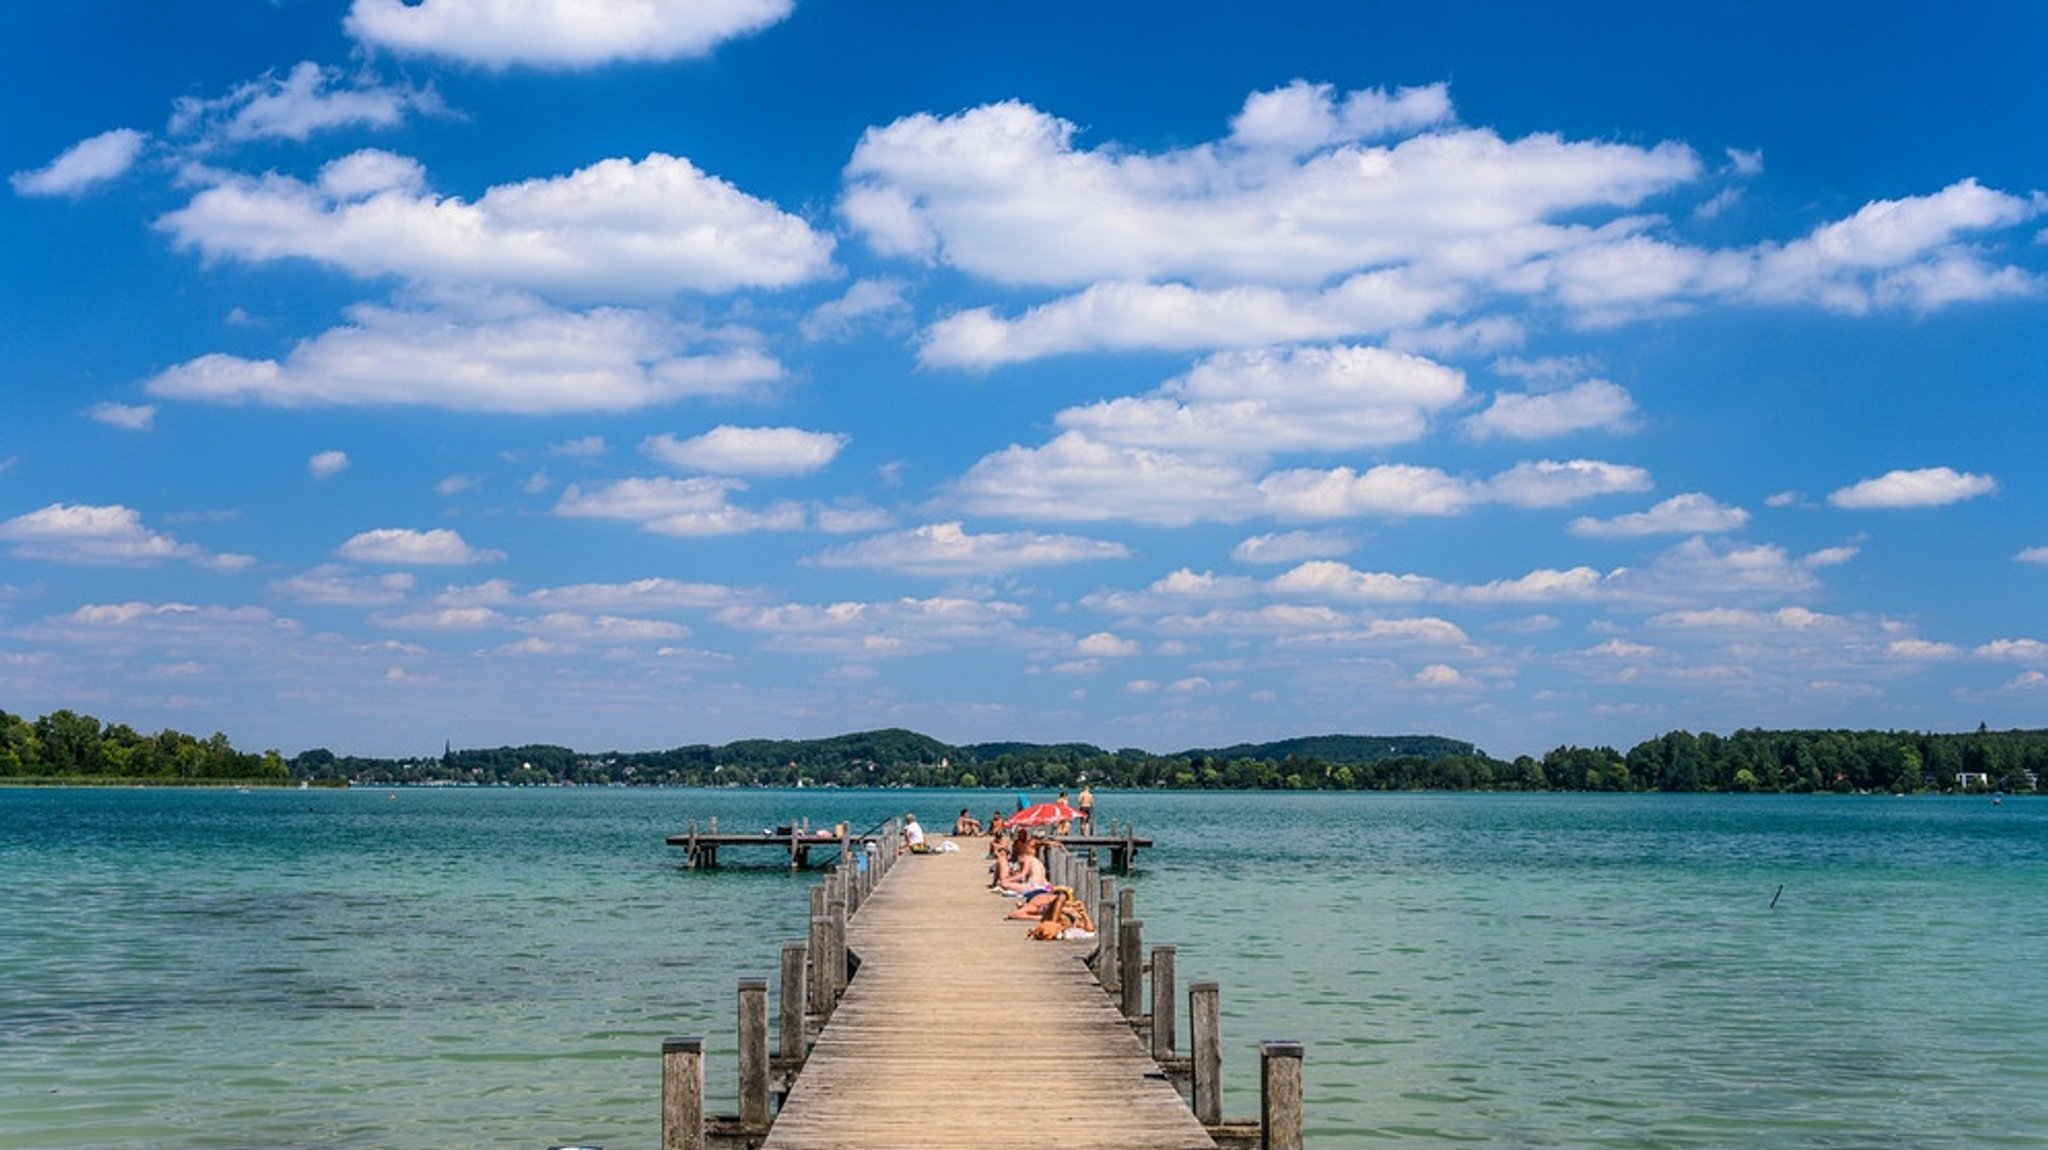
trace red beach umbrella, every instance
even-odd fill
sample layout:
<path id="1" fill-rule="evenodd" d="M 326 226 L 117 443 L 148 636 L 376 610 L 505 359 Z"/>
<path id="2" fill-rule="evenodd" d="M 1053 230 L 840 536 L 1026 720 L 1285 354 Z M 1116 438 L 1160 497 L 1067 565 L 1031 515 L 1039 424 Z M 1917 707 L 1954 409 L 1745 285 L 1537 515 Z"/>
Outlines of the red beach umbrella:
<path id="1" fill-rule="evenodd" d="M 1044 802 L 1027 807 L 1006 818 L 1006 825 L 1014 827 L 1047 825 L 1080 820 L 1081 811 L 1062 802 Z"/>

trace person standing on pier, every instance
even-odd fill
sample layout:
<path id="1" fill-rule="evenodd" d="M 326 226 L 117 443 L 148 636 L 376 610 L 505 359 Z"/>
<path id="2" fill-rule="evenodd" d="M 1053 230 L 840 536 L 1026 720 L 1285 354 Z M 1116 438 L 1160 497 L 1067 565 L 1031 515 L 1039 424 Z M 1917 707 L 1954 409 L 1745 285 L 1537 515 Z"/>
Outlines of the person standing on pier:
<path id="1" fill-rule="evenodd" d="M 1093 834 L 1092 822 L 1093 818 L 1094 800 L 1091 790 L 1088 785 L 1084 782 L 1078 795 L 1076 805 L 1080 815 L 1081 830 L 1085 834 Z"/>

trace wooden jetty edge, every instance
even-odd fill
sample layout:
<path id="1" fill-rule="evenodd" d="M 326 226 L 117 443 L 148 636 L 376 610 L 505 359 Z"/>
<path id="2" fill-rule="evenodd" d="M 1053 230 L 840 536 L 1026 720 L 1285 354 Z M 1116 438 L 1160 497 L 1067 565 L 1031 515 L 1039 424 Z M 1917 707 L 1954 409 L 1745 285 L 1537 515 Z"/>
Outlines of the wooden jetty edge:
<path id="1" fill-rule="evenodd" d="M 897 856 L 899 828 L 893 823 L 812 891 L 810 937 L 782 949 L 776 1055 L 769 1055 L 768 979 L 739 981 L 739 1114 L 710 1117 L 703 1096 L 705 1041 L 697 1036 L 664 1042 L 663 1150 L 959 1150 L 1054 1146 L 1081 1150 L 1196 1150 L 1217 1147 L 1298 1150 L 1302 1143 L 1302 1046 L 1292 1042 L 1263 1043 L 1260 1120 L 1222 1121 L 1219 995 L 1215 982 L 1195 982 L 1187 989 L 1189 1056 L 1176 1055 L 1175 951 L 1162 945 L 1145 954 L 1133 897 L 1078 851 L 1050 849 L 1053 882 L 1086 894 L 1099 928 L 1096 940 L 1033 941 L 1025 922 L 1002 919 L 1011 902 L 988 893 L 982 839 L 961 839 L 959 852 Z"/>
<path id="2" fill-rule="evenodd" d="M 756 832 L 720 831 L 714 817 L 703 830 L 693 821 L 687 832 L 668 836 L 667 844 L 684 848 L 689 868 L 717 867 L 720 847 L 773 847 L 786 851 L 793 869 L 807 868 L 812 851 L 821 851 L 843 859 L 879 839 L 872 833 L 849 833 L 843 822 L 830 830 L 813 831 L 807 821 Z M 1048 840 L 1072 850 L 1105 850 L 1110 858 L 1110 870 L 1126 874 L 1134 867 L 1138 849 L 1152 847 L 1153 840 L 1138 836 L 1130 826 L 1112 823 L 1106 833 L 1083 833 L 1051 836 Z"/>

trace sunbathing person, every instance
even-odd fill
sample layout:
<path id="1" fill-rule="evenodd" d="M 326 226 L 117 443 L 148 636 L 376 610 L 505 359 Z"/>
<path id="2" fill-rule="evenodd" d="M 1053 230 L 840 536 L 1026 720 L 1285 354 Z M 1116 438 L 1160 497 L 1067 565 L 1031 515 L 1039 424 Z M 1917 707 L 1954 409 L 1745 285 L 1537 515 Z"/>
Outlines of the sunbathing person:
<path id="1" fill-rule="evenodd" d="M 957 819 L 952 833 L 956 836 L 965 837 L 978 837 L 984 833 L 982 824 L 970 814 L 968 809 L 963 808 Z"/>
<path id="2" fill-rule="evenodd" d="M 1020 834 L 1014 866 L 1009 875 L 998 880 L 998 888 L 1008 893 L 1026 895 L 1040 893 L 1050 888 L 1044 863 L 1038 856 L 1035 844 L 1028 836 Z"/>
<path id="3" fill-rule="evenodd" d="M 1047 897 L 1048 901 L 1041 913 L 1040 919 L 1029 931 L 1033 939 L 1048 940 L 1076 938 L 1085 939 L 1095 937 L 1095 925 L 1084 904 L 1066 887 L 1056 887 Z"/>

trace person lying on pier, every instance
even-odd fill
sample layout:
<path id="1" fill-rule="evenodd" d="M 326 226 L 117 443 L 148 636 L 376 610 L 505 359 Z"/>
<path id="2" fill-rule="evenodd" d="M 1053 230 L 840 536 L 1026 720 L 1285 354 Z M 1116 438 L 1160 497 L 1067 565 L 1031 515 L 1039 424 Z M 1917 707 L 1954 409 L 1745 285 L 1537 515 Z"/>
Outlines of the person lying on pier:
<path id="1" fill-rule="evenodd" d="M 970 814 L 969 809 L 963 808 L 957 819 L 952 833 L 956 836 L 965 837 L 978 837 L 984 833 L 982 824 Z"/>
<path id="2" fill-rule="evenodd" d="M 1073 939 L 1086 939 L 1095 937 L 1095 925 L 1085 906 L 1068 887 L 1061 886 L 1041 898 L 1046 899 L 1036 922 L 1029 931 L 1030 937 L 1040 940 Z"/>

